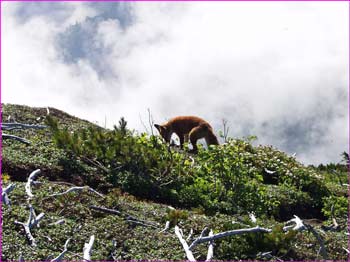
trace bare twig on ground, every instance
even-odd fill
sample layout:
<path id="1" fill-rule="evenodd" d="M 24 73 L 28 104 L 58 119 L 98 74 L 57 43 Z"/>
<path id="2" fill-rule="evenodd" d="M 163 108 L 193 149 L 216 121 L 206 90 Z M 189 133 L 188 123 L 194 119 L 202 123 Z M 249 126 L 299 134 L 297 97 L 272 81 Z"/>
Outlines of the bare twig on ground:
<path id="1" fill-rule="evenodd" d="M 7 130 L 24 129 L 43 129 L 48 127 L 44 125 L 31 124 L 15 123 L 2 123 L 1 125 L 1 129 L 3 130 Z"/>
<path id="2" fill-rule="evenodd" d="M 184 249 L 188 260 L 191 261 L 196 261 L 196 260 L 193 255 L 193 254 L 188 245 L 185 239 L 184 239 L 180 229 L 178 226 L 175 226 L 175 233 L 176 235 L 180 241 Z"/>
<path id="3" fill-rule="evenodd" d="M 36 176 L 42 172 L 40 171 L 42 170 L 38 169 L 34 171 L 29 175 L 26 185 L 25 184 L 25 188 L 26 192 L 29 198 L 29 199 L 33 197 L 34 196 L 31 191 L 31 186 Z"/>
<path id="4" fill-rule="evenodd" d="M 65 243 L 64 248 L 64 250 L 55 258 L 50 261 L 52 262 L 61 261 L 63 258 L 65 254 L 68 250 L 67 247 L 70 240 L 70 238 L 68 238 Z"/>
<path id="5" fill-rule="evenodd" d="M 270 229 L 262 228 L 259 226 L 255 226 L 257 227 L 250 228 L 240 229 L 223 232 L 215 234 L 209 237 L 210 236 L 204 237 L 200 237 L 195 240 L 190 246 L 190 250 L 191 249 L 195 248 L 193 247 L 200 243 L 211 241 L 221 238 L 233 235 L 249 233 L 256 233 L 258 232 L 269 233 L 273 230 Z"/>
<path id="6" fill-rule="evenodd" d="M 207 256 L 206 261 L 210 261 L 212 258 L 214 254 L 214 241 L 210 241 L 209 243 Z M 213 236 L 213 232 L 211 229 L 208 236 L 211 237 Z"/>
<path id="7" fill-rule="evenodd" d="M 84 186 L 80 187 L 77 186 L 70 188 L 67 190 L 61 193 L 56 193 L 48 196 L 48 197 L 52 197 L 59 196 L 73 192 L 82 191 L 86 190 L 96 194 L 101 197 L 104 198 L 104 195 L 103 195 L 95 190 L 91 188 L 88 186 Z"/>
<path id="8" fill-rule="evenodd" d="M 160 232 L 159 230 L 159 233 L 162 233 L 168 230 L 170 226 L 170 221 L 166 221 L 166 223 L 164 229 L 163 228 Z"/>
<path id="9" fill-rule="evenodd" d="M 11 184 L 9 185 L 3 190 L 2 195 L 2 203 L 4 203 L 6 205 L 10 205 L 11 203 L 10 199 L 9 199 L 8 195 L 12 192 L 16 185 L 15 184 Z"/>
<path id="10" fill-rule="evenodd" d="M 106 207 L 101 207 L 90 205 L 89 207 L 94 210 L 102 212 L 116 215 L 121 216 L 128 222 L 140 225 L 156 228 L 159 228 L 157 227 L 159 226 L 152 222 L 141 220 L 126 213 L 124 213 L 114 209 L 104 208 Z"/>
<path id="11" fill-rule="evenodd" d="M 83 252 L 83 258 L 86 260 L 90 261 L 91 259 L 91 254 L 92 248 L 95 238 L 95 237 L 93 234 L 90 238 L 89 243 L 85 243 L 84 245 Z"/>
<path id="12" fill-rule="evenodd" d="M 31 142 L 23 138 L 13 135 L 2 133 L 2 136 L 3 140 L 10 139 L 18 141 L 28 145 L 32 144 L 31 143 Z"/>
<path id="13" fill-rule="evenodd" d="M 30 204 L 29 207 L 30 211 L 28 221 L 25 223 L 16 221 L 13 223 L 23 226 L 26 236 L 31 246 L 35 247 L 36 246 L 36 242 L 30 230 L 34 227 L 38 225 L 41 219 L 43 218 L 44 214 L 45 213 L 42 213 L 35 217 L 34 210 Z"/>

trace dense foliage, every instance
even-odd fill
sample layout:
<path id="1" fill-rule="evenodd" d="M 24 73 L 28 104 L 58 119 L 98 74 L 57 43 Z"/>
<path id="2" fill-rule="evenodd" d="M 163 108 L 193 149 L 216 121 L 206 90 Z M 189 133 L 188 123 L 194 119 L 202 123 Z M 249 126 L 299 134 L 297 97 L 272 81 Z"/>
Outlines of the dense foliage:
<path id="1" fill-rule="evenodd" d="M 92 127 L 72 132 L 60 128 L 54 118 L 47 118 L 47 123 L 51 127 L 54 139 L 58 146 L 68 152 L 74 160 L 80 159 L 99 168 L 104 175 L 108 183 L 138 197 L 157 201 L 187 208 L 197 208 L 208 214 L 219 212 L 230 214 L 254 212 L 258 215 L 273 216 L 278 219 L 285 219 L 296 213 L 310 218 L 315 216 L 322 217 L 323 201 L 327 201 L 331 195 L 322 178 L 313 168 L 307 168 L 288 155 L 271 147 L 262 146 L 253 147 L 250 140 L 229 139 L 224 145 L 216 146 L 211 146 L 207 149 L 200 148 L 198 154 L 194 155 L 170 148 L 158 137 L 144 134 L 138 135 L 128 130 L 124 119 L 120 120 L 119 126 L 115 126 L 113 130 L 108 130 L 97 127 Z"/>

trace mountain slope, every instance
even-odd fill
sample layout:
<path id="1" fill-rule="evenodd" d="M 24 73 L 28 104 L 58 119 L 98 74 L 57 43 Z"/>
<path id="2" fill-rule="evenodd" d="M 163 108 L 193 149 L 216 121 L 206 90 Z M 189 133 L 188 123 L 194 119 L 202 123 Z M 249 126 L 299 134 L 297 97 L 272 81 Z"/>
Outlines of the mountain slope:
<path id="1" fill-rule="evenodd" d="M 2 161 L 3 188 L 12 183 L 16 185 L 14 190 L 8 195 L 12 205 L 3 205 L 3 259 L 17 259 L 22 255 L 24 259 L 53 259 L 63 250 L 66 240 L 70 238 L 65 259 L 81 259 L 84 243 L 88 242 L 91 235 L 96 236 L 91 259 L 185 259 L 185 253 L 173 230 L 174 225 L 180 226 L 186 235 L 193 229 L 192 241 L 207 226 L 216 233 L 240 228 L 257 226 L 249 217 L 249 212 L 255 212 L 258 225 L 272 229 L 272 233 L 247 234 L 215 240 L 214 259 L 270 259 L 281 258 L 287 260 L 319 259 L 318 250 L 320 244 L 311 231 L 283 233 L 282 228 L 295 213 L 319 231 L 322 227 L 326 233 L 322 235 L 329 259 L 346 259 L 347 237 L 344 233 L 346 229 L 347 200 L 346 173 L 343 165 L 333 166 L 338 178 L 329 171 L 301 165 L 296 159 L 272 147 L 266 146 L 253 147 L 248 140 L 231 140 L 227 144 L 207 150 L 201 149 L 197 155 L 190 155 L 185 152 L 169 149 L 157 138 L 135 133 L 125 129 L 126 123 L 121 121 L 115 130 L 106 130 L 50 107 L 49 112 L 54 122 L 46 122 L 47 109 L 13 105 L 3 105 L 3 120 L 34 124 L 48 124 L 52 127 L 41 130 L 13 130 L 7 132 L 31 140 L 31 145 L 25 145 L 16 141 L 8 140 L 3 141 Z M 37 243 L 37 248 L 30 247 L 22 226 L 14 223 L 27 221 L 29 213 L 29 202 L 37 213 L 45 213 L 39 228 L 33 228 L 33 235 Z M 32 185 L 33 199 L 26 196 L 25 183 L 30 173 L 40 167 L 42 173 L 35 179 L 41 183 Z M 74 186 L 87 186 L 104 194 L 104 198 L 86 189 L 58 196 L 50 196 L 58 192 L 63 192 Z M 195 248 L 197 259 L 206 259 L 207 245 L 201 244 Z M 92 209 L 91 205 L 117 210 L 123 215 L 113 215 Z M 171 229 L 161 233 L 166 221 L 170 221 Z M 333 217 L 339 225 L 330 229 Z M 262 253 L 271 251 L 271 256 L 263 257 Z M 66 222 L 56 225 L 52 224 L 62 219 Z M 175 210 L 167 206 L 175 206 Z"/>

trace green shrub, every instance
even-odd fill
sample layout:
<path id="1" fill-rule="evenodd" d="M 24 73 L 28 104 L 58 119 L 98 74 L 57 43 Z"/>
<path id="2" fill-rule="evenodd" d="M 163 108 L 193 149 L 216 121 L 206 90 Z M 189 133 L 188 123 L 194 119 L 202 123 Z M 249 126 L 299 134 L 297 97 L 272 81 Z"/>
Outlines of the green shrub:
<path id="1" fill-rule="evenodd" d="M 207 149 L 200 147 L 197 155 L 190 155 L 185 152 L 171 149 L 158 137 L 144 134 L 139 135 L 127 129 L 127 122 L 122 118 L 113 130 L 106 130 L 95 126 L 72 132 L 65 129 L 60 129 L 56 120 L 49 117 L 46 122 L 51 128 L 54 140 L 59 147 L 64 149 L 69 155 L 99 169 L 105 180 L 113 186 L 138 197 L 187 208 L 199 208 L 208 214 L 214 214 L 220 212 L 231 214 L 236 213 L 245 213 L 254 211 L 258 215 L 271 215 L 281 218 L 288 218 L 300 210 L 311 208 L 321 213 L 322 204 L 322 198 L 329 196 L 328 189 L 316 173 L 315 169 L 304 167 L 293 158 L 271 147 L 252 147 L 250 140 L 228 139 L 225 144 L 218 146 L 211 146 Z M 275 193 L 270 191 L 272 183 L 278 188 Z"/>
<path id="2" fill-rule="evenodd" d="M 331 217 L 335 217 L 346 218 L 348 214 L 348 198 L 343 196 L 330 196 L 328 197 L 324 197 L 322 200 L 324 204 L 322 211 L 326 217 L 331 218 Z"/>

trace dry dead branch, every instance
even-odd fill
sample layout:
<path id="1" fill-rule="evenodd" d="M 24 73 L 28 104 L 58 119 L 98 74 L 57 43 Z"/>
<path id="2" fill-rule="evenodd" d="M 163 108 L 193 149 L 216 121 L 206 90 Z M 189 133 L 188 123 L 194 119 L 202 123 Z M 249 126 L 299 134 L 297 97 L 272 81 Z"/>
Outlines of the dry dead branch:
<path id="1" fill-rule="evenodd" d="M 34 196 L 31 191 L 31 186 L 33 182 L 33 181 L 37 175 L 41 173 L 41 171 L 42 170 L 38 169 L 34 171 L 29 175 L 27 182 L 25 186 L 25 189 L 29 199 L 33 197 Z"/>
<path id="2" fill-rule="evenodd" d="M 213 236 L 202 237 L 203 231 L 201 235 L 201 236 L 194 241 L 193 242 L 190 246 L 190 249 L 193 249 L 196 245 L 201 243 L 215 240 L 221 238 L 233 235 L 249 233 L 256 233 L 258 232 L 269 233 L 273 230 L 269 229 L 263 228 L 259 226 L 255 226 L 257 227 L 250 228 L 240 229 L 223 232 L 212 235 Z"/>
<path id="3" fill-rule="evenodd" d="M 183 233 L 182 235 L 180 228 L 177 226 L 175 226 L 175 233 L 176 235 L 179 239 L 184 249 L 188 260 L 191 261 L 196 261 L 196 260 L 193 255 L 193 254 L 188 245 L 186 241 L 183 237 Z"/>
<path id="4" fill-rule="evenodd" d="M 86 260 L 90 261 L 91 259 L 91 254 L 92 248 L 95 238 L 95 237 L 93 234 L 90 238 L 89 243 L 85 243 L 84 245 L 83 252 L 83 258 Z"/>
<path id="5" fill-rule="evenodd" d="M 14 123 L 2 123 L 1 128 L 3 130 L 7 130 L 24 129 L 43 129 L 48 127 L 44 125 L 31 124 L 15 123 Z"/>
<path id="6" fill-rule="evenodd" d="M 75 187 L 69 188 L 69 189 L 61 193 L 56 193 L 48 196 L 48 197 L 52 197 L 59 196 L 71 193 L 72 192 L 82 191 L 86 190 L 96 194 L 101 197 L 104 198 L 104 195 L 101 194 L 88 186 L 79 187 L 77 186 Z"/>
<path id="7" fill-rule="evenodd" d="M 35 217 L 34 210 L 30 204 L 29 207 L 30 211 L 28 221 L 25 223 L 16 221 L 13 223 L 23 226 L 26 236 L 31 246 L 35 247 L 36 246 L 36 242 L 30 230 L 34 227 L 38 225 L 41 219 L 43 218 L 44 214 L 45 213 L 42 213 Z"/>
<path id="8" fill-rule="evenodd" d="M 63 258 L 65 254 L 68 250 L 67 247 L 70 240 L 70 239 L 69 237 L 65 243 L 64 248 L 64 249 L 57 257 L 51 260 L 51 262 L 61 261 Z"/>
<path id="9" fill-rule="evenodd" d="M 209 244 L 207 256 L 206 261 L 210 261 L 212 258 L 214 254 L 214 242 L 212 241 L 210 241 Z M 211 237 L 213 236 L 213 232 L 211 229 L 208 236 Z"/>
<path id="10" fill-rule="evenodd" d="M 18 141 L 28 145 L 32 144 L 30 142 L 30 141 L 27 140 L 23 138 L 13 135 L 2 133 L 2 136 L 3 140 L 10 139 Z"/>
<path id="11" fill-rule="evenodd" d="M 262 228 L 258 226 L 251 228 L 247 228 L 243 229 L 233 230 L 216 234 L 213 234 L 212 229 L 210 232 L 208 236 L 206 238 L 205 235 L 209 230 L 208 228 L 204 228 L 199 237 L 193 241 L 191 245 L 189 247 L 186 241 L 183 237 L 183 234 L 181 229 L 177 226 L 175 226 L 175 233 L 176 235 L 179 239 L 185 251 L 188 260 L 192 261 L 196 261 L 191 250 L 197 245 L 200 243 L 206 242 L 210 242 L 209 244 L 207 256 L 207 261 L 211 260 L 214 254 L 214 240 L 224 237 L 234 235 L 247 233 L 258 232 L 270 233 L 272 230 L 270 229 Z"/>
<path id="12" fill-rule="evenodd" d="M 102 212 L 116 215 L 121 216 L 128 222 L 133 223 L 139 225 L 151 227 L 156 228 L 158 228 L 158 225 L 152 222 L 141 220 L 137 218 L 126 213 L 123 213 L 117 210 L 101 207 L 90 205 L 92 206 L 89 206 L 91 209 Z"/>
<path id="13" fill-rule="evenodd" d="M 168 230 L 170 226 L 170 221 L 166 221 L 166 223 L 164 229 L 163 228 L 160 232 L 159 230 L 159 233 L 162 233 Z"/>
<path id="14" fill-rule="evenodd" d="M 6 205 L 10 205 L 11 203 L 10 199 L 9 199 L 8 195 L 12 192 L 16 185 L 15 184 L 11 184 L 9 185 L 3 190 L 2 195 L 2 203 L 4 203 Z"/>

